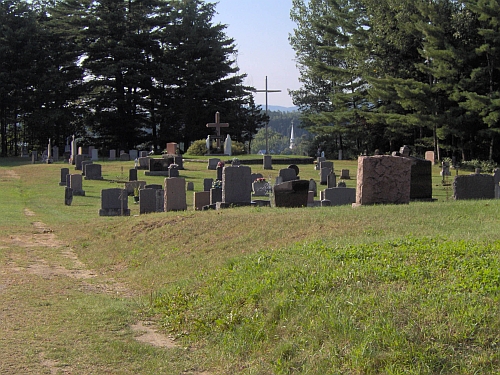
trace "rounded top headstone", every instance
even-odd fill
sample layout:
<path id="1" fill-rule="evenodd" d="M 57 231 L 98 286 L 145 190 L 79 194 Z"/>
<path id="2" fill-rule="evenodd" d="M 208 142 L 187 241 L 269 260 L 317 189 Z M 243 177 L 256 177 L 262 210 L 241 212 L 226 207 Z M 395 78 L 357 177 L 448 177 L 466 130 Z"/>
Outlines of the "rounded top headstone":
<path id="1" fill-rule="evenodd" d="M 292 164 L 288 166 L 288 168 L 293 169 L 295 172 L 297 177 L 299 174 L 299 167 L 297 165 L 293 164 Z"/>

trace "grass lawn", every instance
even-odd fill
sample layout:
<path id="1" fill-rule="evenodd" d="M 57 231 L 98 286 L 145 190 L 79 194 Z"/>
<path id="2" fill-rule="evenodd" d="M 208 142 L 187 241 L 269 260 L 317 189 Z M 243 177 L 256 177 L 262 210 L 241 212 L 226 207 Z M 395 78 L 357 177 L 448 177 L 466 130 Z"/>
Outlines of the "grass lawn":
<path id="1" fill-rule="evenodd" d="M 72 206 L 64 206 L 64 188 L 58 185 L 62 164 L 32 164 L 22 159 L 1 159 L 0 164 L 0 316 L 0 373 L 13 374 L 344 374 L 500 374 L 500 240 L 500 200 L 453 201 L 450 178 L 441 178 L 437 165 L 433 167 L 433 202 L 415 202 L 405 205 L 287 209 L 251 207 L 199 212 L 192 209 L 192 192 L 187 192 L 188 211 L 140 215 L 130 196 L 131 217 L 98 217 L 101 189 L 121 186 L 134 162 L 101 162 L 104 181 L 83 181 L 85 197 L 74 197 Z M 203 190 L 203 178 L 214 177 L 215 172 L 206 170 L 206 159 L 186 158 L 181 176 L 194 183 L 195 191 Z M 158 346 L 140 341 L 144 333 L 134 329 L 138 322 L 170 340 L 171 345 Z M 348 187 L 356 187 L 356 161 L 334 161 L 337 177 L 342 169 L 349 169 L 352 179 L 346 181 Z M 252 164 L 252 171 L 274 181 L 281 165 L 264 171 L 261 164 Z M 312 165 L 299 165 L 301 178 L 319 180 L 319 175 Z M 163 177 L 145 176 L 139 170 L 139 178 L 151 183 L 163 183 Z"/>

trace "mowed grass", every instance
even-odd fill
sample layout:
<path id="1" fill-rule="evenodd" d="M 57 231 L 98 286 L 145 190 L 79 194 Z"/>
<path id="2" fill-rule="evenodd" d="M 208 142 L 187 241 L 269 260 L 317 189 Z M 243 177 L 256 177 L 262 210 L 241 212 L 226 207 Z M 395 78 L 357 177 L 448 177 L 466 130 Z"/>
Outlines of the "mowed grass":
<path id="1" fill-rule="evenodd" d="M 27 343 L 39 345 L 60 367 L 71 366 L 75 373 L 100 373 L 285 374 L 488 374 L 500 372 L 499 341 L 500 200 L 451 201 L 450 179 L 443 185 L 437 165 L 433 170 L 433 195 L 437 202 L 415 202 L 408 205 L 287 209 L 269 208 L 238 208 L 219 211 L 162 213 L 138 216 L 138 207 L 130 201 L 133 217 L 99 217 L 100 189 L 120 186 L 134 163 L 102 162 L 105 181 L 84 181 L 85 197 L 75 197 L 72 206 L 64 206 L 64 188 L 58 186 L 60 168 L 67 164 L 35 165 L 17 161 L 2 162 L 0 170 L 14 171 L 19 177 L 0 180 L 4 194 L 0 229 L 9 232 L 29 231 L 32 220 L 23 211 L 29 209 L 72 249 L 89 269 L 126 285 L 135 295 L 130 300 L 68 290 L 68 280 L 52 284 L 44 282 L 29 292 L 22 292 L 22 309 L 51 317 L 42 319 L 46 331 L 35 328 L 23 333 Z M 144 315 L 158 322 L 159 327 L 178 338 L 178 349 L 155 349 L 133 341 L 129 325 Z M 203 177 L 214 177 L 214 171 L 206 171 L 206 164 L 188 160 L 180 175 L 195 183 L 195 191 L 201 191 Z M 350 169 L 352 179 L 346 183 L 355 188 L 355 161 L 335 161 L 335 173 L 340 176 L 340 169 Z M 301 178 L 318 180 L 318 172 L 311 166 L 299 165 Z M 26 250 L 0 247 L 0 259 L 6 263 L 13 252 Z M 31 337 L 35 330 L 38 335 L 52 338 L 53 344 L 43 346 Z M 280 166 L 268 172 L 255 165 L 251 169 L 273 180 Z M 27 363 L 36 362 L 39 354 L 29 352 L 21 357 Z M 46 297 L 34 307 L 26 302 L 40 294 Z M 36 256 L 50 259 L 55 256 L 37 249 Z M 146 177 L 148 183 L 162 183 L 162 177 Z M 55 287 L 65 291 L 62 295 L 51 289 Z M 10 304 L 16 300 L 13 294 L 8 294 Z M 192 194 L 188 192 L 188 205 L 192 205 Z M 77 337 L 76 345 L 70 345 L 71 337 Z"/>

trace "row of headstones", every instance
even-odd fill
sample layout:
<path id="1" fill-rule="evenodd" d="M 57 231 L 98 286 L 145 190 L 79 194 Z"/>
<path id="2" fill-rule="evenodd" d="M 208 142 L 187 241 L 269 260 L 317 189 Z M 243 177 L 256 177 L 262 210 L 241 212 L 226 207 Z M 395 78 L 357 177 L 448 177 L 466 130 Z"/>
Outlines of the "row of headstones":
<path id="1" fill-rule="evenodd" d="M 208 160 L 207 169 L 210 170 L 216 170 L 218 166 L 220 166 L 221 161 L 222 162 L 220 158 L 209 158 Z M 263 155 L 263 169 L 266 170 L 271 170 L 273 169 L 272 164 L 272 156 L 270 155 Z M 238 160 L 237 159 L 233 159 L 232 166 L 236 166 L 240 164 Z"/>

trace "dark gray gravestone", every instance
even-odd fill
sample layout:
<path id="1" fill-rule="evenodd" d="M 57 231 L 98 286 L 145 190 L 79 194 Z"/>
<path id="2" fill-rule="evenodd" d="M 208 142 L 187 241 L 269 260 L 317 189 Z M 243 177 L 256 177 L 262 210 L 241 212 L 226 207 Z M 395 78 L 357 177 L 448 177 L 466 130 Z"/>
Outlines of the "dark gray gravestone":
<path id="1" fill-rule="evenodd" d="M 408 157 L 412 160 L 411 171 L 410 196 L 410 200 L 432 200 L 432 165 L 431 161 L 423 159 L 412 157 Z"/>
<path id="2" fill-rule="evenodd" d="M 139 192 L 139 208 L 140 214 L 154 213 L 159 212 L 164 212 L 164 191 L 161 189 L 140 189 Z"/>
<path id="3" fill-rule="evenodd" d="M 210 191 L 210 204 L 213 205 L 217 203 L 218 202 L 222 202 L 222 189 L 220 188 L 211 188 Z"/>
<path id="4" fill-rule="evenodd" d="M 69 173 L 69 168 L 61 168 L 61 175 L 60 173 L 61 179 L 59 183 L 60 186 L 67 186 L 67 176 Z"/>
<path id="5" fill-rule="evenodd" d="M 179 170 L 177 165 L 175 164 L 170 164 L 169 167 L 169 177 L 171 178 L 175 177 L 179 177 Z"/>
<path id="6" fill-rule="evenodd" d="M 101 191 L 101 208 L 99 211 L 99 216 L 130 216 L 130 209 L 128 209 L 128 197 L 126 189 L 114 188 L 109 189 L 105 189 Z"/>
<path id="7" fill-rule="evenodd" d="M 129 169 L 129 181 L 137 181 L 137 177 L 138 173 L 137 174 L 137 169 L 133 168 L 134 169 Z"/>
<path id="8" fill-rule="evenodd" d="M 287 207 L 291 208 L 298 207 L 307 207 L 308 200 L 309 182 L 308 180 L 294 180 L 292 181 L 287 181 L 280 184 L 274 186 L 274 197 L 275 207 Z"/>
<path id="9" fill-rule="evenodd" d="M 332 206 L 351 205 L 356 202 L 356 188 L 336 187 L 333 188 L 328 188 L 323 191 L 321 195 L 321 199 L 330 201 L 330 205 Z"/>
<path id="10" fill-rule="evenodd" d="M 76 154 L 78 155 L 75 155 L 75 170 L 79 170 L 82 171 L 82 163 L 84 160 L 84 155 L 80 154 Z"/>
<path id="11" fill-rule="evenodd" d="M 72 204 L 73 196 L 73 189 L 69 187 L 65 187 L 65 205 L 69 206 Z"/>
<path id="12" fill-rule="evenodd" d="M 87 164 L 85 167 L 85 179 L 88 180 L 101 180 L 103 179 L 102 174 L 102 166 L 99 164 Z"/>
<path id="13" fill-rule="evenodd" d="M 92 162 L 94 161 L 88 160 L 83 160 L 81 163 L 81 168 L 83 177 L 84 176 L 86 176 L 86 166 L 94 163 Z"/>
<path id="14" fill-rule="evenodd" d="M 479 199 L 494 199 L 495 195 L 494 176 L 485 174 L 475 174 L 471 175 L 454 176 L 453 189 L 454 193 L 453 196 L 456 200 Z"/>
<path id="15" fill-rule="evenodd" d="M 204 181 L 204 185 L 203 183 L 204 188 L 203 191 L 210 191 L 211 187 L 212 189 L 213 179 L 211 178 L 205 178 Z"/>
<path id="16" fill-rule="evenodd" d="M 69 177 L 69 186 L 73 191 L 73 195 L 76 196 L 85 196 L 85 191 L 83 190 L 82 183 L 82 175 L 80 174 L 70 174 Z"/>
<path id="17" fill-rule="evenodd" d="M 284 169 L 280 169 L 279 172 L 279 176 L 277 177 L 280 177 L 282 182 L 285 182 L 295 180 L 297 179 L 297 175 L 295 170 L 291 168 L 286 168 Z"/>
<path id="18" fill-rule="evenodd" d="M 247 166 L 240 166 L 236 167 L 225 167 L 223 171 L 222 182 L 222 202 L 226 204 L 250 204 L 251 202 L 252 183 L 251 176 L 251 168 Z"/>
<path id="19" fill-rule="evenodd" d="M 295 175 L 298 176 L 299 176 L 299 171 L 300 171 L 298 166 L 294 164 L 292 164 L 288 166 L 288 168 L 293 169 L 295 171 Z"/>

